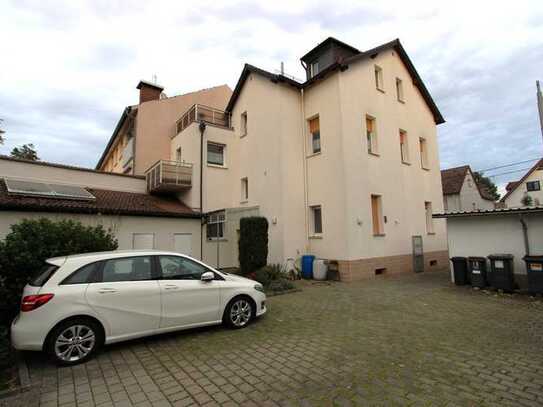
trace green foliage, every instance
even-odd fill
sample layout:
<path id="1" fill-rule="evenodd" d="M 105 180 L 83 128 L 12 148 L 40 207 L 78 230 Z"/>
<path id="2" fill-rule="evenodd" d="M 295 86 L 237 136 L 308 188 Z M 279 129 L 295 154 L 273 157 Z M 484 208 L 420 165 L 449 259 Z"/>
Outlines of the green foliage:
<path id="1" fill-rule="evenodd" d="M 78 222 L 70 220 L 52 221 L 45 218 L 34 220 L 25 219 L 12 227 L 4 242 L 0 242 L 0 309 L 11 310 L 18 305 L 22 291 L 25 285 L 33 275 L 42 268 L 44 260 L 48 258 L 80 253 L 115 250 L 118 246 L 117 241 L 112 234 L 101 226 L 85 226 Z"/>
<path id="2" fill-rule="evenodd" d="M 255 274 L 255 280 L 261 283 L 267 290 L 274 291 L 282 291 L 294 288 L 293 283 L 287 279 L 285 274 L 282 270 L 280 265 L 276 264 L 272 264 L 263 267 L 257 270 Z"/>
<path id="3" fill-rule="evenodd" d="M 521 200 L 521 204 L 524 206 L 532 206 L 533 204 L 533 198 L 529 195 L 527 194 L 523 196 Z"/>
<path id="4" fill-rule="evenodd" d="M 247 275 L 254 272 L 260 268 L 266 265 L 268 253 L 268 222 L 266 218 L 262 217 L 248 217 L 240 219 L 239 257 L 240 270 L 242 275 Z"/>
<path id="5" fill-rule="evenodd" d="M 35 161 L 39 161 L 39 158 L 33 144 L 29 143 L 30 144 L 24 144 L 23 146 L 19 147 L 14 147 L 11 152 L 11 157 L 28 160 Z"/>
<path id="6" fill-rule="evenodd" d="M 500 196 L 499 192 L 498 194 L 498 189 L 494 182 L 488 177 L 486 177 L 481 173 L 477 172 L 473 172 L 475 182 L 488 191 L 495 201 L 499 200 Z"/>

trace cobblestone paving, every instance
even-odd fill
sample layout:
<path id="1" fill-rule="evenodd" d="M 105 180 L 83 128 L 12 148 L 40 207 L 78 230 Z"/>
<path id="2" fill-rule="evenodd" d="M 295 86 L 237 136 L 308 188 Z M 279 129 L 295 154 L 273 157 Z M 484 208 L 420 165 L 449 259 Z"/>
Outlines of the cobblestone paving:
<path id="1" fill-rule="evenodd" d="M 269 298 L 269 314 L 244 330 L 233 331 L 218 327 L 156 337 L 107 347 L 97 358 L 85 364 L 71 368 L 57 368 L 38 355 L 27 355 L 33 390 L 10 400 L 5 400 L 5 405 L 76 406 L 190 406 L 194 405 L 219 406 L 543 406 L 543 304 L 541 300 L 518 296 L 501 295 L 452 286 L 443 272 L 352 283 L 304 284 L 302 292 Z"/>

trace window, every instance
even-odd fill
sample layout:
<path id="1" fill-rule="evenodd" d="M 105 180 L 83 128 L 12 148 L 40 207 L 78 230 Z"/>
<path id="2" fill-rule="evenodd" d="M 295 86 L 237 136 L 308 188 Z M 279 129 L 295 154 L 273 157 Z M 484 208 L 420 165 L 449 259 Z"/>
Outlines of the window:
<path id="1" fill-rule="evenodd" d="M 247 135 L 248 127 L 247 128 L 248 123 L 248 119 L 247 112 L 245 112 L 241 114 L 241 137 L 243 137 Z"/>
<path id="2" fill-rule="evenodd" d="M 526 183 L 527 191 L 539 191 L 540 189 L 540 181 L 531 181 Z"/>
<path id="3" fill-rule="evenodd" d="M 312 223 L 312 233 L 313 235 L 317 235 L 322 234 L 322 209 L 320 205 L 316 206 L 312 206 L 310 207 L 311 211 Z"/>
<path id="4" fill-rule="evenodd" d="M 225 211 L 218 211 L 220 212 L 215 212 L 208 215 L 206 230 L 208 240 L 220 239 L 224 238 L 224 230 L 226 219 Z"/>
<path id="5" fill-rule="evenodd" d="M 401 102 L 405 102 L 404 101 L 403 84 L 401 79 L 397 78 L 396 79 L 396 86 L 397 100 Z"/>
<path id="6" fill-rule="evenodd" d="M 419 138 L 420 150 L 421 167 L 424 169 L 428 169 L 428 161 L 427 144 L 426 139 L 422 138 Z"/>
<path id="7" fill-rule="evenodd" d="M 375 81 L 376 87 L 377 89 L 382 91 L 384 90 L 383 83 L 383 73 L 382 68 L 376 65 L 374 67 Z"/>
<path id="8" fill-rule="evenodd" d="M 382 210 L 382 199 L 380 195 L 371 195 L 372 222 L 373 228 L 373 235 L 378 236 L 384 235 L 384 230 Z"/>
<path id="9" fill-rule="evenodd" d="M 215 143 L 207 142 L 207 163 L 214 165 L 224 166 L 225 160 L 224 161 L 225 149 L 225 145 Z"/>
<path id="10" fill-rule="evenodd" d="M 181 162 L 182 158 L 182 151 L 181 147 L 178 147 L 176 150 L 176 160 L 177 162 Z"/>
<path id="11" fill-rule="evenodd" d="M 367 149 L 368 153 L 374 154 L 378 154 L 378 146 L 377 141 L 376 126 L 375 119 L 366 115 L 366 129 Z"/>
<path id="12" fill-rule="evenodd" d="M 401 160 L 404 163 L 409 163 L 409 156 L 408 141 L 407 132 L 400 130 L 399 133 L 400 144 Z"/>
<path id="13" fill-rule="evenodd" d="M 162 275 L 162 279 L 173 280 L 200 280 L 203 273 L 209 270 L 202 265 L 186 258 L 175 256 L 160 256 L 159 259 Z"/>
<path id="14" fill-rule="evenodd" d="M 428 234 L 433 234 L 434 232 L 433 222 L 432 213 L 432 203 L 430 202 L 425 202 L 425 209 L 426 225 L 426 229 Z"/>
<path id="15" fill-rule="evenodd" d="M 104 265 L 102 272 L 102 278 L 98 281 L 105 282 L 145 281 L 153 279 L 152 273 L 151 260 L 150 256 L 139 256 L 137 257 L 123 258 L 107 260 Z"/>
<path id="16" fill-rule="evenodd" d="M 44 285 L 58 269 L 58 266 L 47 263 L 46 262 L 34 277 L 29 281 L 29 286 L 39 287 Z"/>
<path id="17" fill-rule="evenodd" d="M 321 153 L 320 126 L 319 117 L 312 118 L 314 119 L 309 120 L 309 129 L 311 137 L 311 150 L 313 154 Z"/>
<path id="18" fill-rule="evenodd" d="M 317 62 L 311 63 L 310 66 L 310 79 L 319 73 L 319 65 L 318 60 Z"/>
<path id="19" fill-rule="evenodd" d="M 146 250 L 150 250 L 154 249 L 154 234 L 152 233 L 137 233 L 133 234 L 133 249 Z"/>
<path id="20" fill-rule="evenodd" d="M 95 271 L 97 271 L 99 264 L 98 262 L 95 262 L 82 267 L 63 280 L 60 284 L 62 285 L 71 284 L 87 284 L 93 281 Z"/>
<path id="21" fill-rule="evenodd" d="M 246 177 L 241 179 L 241 201 L 244 202 L 248 201 L 248 186 L 249 188 L 248 182 L 248 178 Z"/>

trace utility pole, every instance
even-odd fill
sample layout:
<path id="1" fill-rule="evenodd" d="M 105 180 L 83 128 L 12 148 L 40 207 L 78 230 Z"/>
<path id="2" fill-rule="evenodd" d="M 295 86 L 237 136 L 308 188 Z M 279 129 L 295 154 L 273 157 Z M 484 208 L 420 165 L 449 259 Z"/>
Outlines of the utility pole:
<path id="1" fill-rule="evenodd" d="M 537 93 L 538 108 L 539 114 L 540 124 L 542 136 L 543 138 L 543 95 L 541 91 L 540 84 L 539 80 L 536 81 Z"/>

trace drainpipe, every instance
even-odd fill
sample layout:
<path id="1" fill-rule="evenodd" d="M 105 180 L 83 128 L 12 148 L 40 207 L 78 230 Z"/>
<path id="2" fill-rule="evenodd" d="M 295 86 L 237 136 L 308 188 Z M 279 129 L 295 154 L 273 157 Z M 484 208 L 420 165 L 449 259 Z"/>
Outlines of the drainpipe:
<path id="1" fill-rule="evenodd" d="M 528 256 L 530 255 L 530 251 L 528 233 L 528 227 L 525 219 L 523 215 L 520 215 L 520 222 L 522 226 L 525 250 L 525 254 Z"/>
<path id="2" fill-rule="evenodd" d="M 204 134 L 206 127 L 205 121 L 200 121 L 199 128 L 201 137 L 200 144 L 200 197 L 199 197 L 201 217 L 200 250 L 201 248 L 200 256 L 200 260 L 204 261 L 203 260 L 203 231 L 204 223 L 203 200 L 203 159 L 204 153 L 203 155 L 204 141 Z"/>
<path id="3" fill-rule="evenodd" d="M 305 117 L 305 99 L 304 90 L 302 87 L 300 90 L 301 102 L 301 118 L 303 150 L 303 166 L 304 200 L 304 212 L 305 234 L 306 246 L 307 252 L 310 252 L 309 226 L 308 195 L 308 182 L 307 159 L 307 141 Z M 307 68 L 306 64 L 302 61 L 300 61 L 303 68 L 307 73 Z"/>

